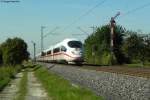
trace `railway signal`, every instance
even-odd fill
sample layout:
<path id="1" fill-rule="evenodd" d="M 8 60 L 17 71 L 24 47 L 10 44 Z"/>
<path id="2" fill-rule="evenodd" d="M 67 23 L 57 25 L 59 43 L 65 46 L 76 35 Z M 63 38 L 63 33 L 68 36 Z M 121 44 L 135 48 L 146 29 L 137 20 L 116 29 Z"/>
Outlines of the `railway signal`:
<path id="1" fill-rule="evenodd" d="M 110 43 L 112 50 L 114 46 L 114 30 L 116 23 L 115 19 L 120 15 L 120 12 L 118 12 L 113 18 L 112 16 L 110 21 L 111 31 L 111 45 Z"/>
<path id="2" fill-rule="evenodd" d="M 116 23 L 115 19 L 120 15 L 120 12 L 119 12 L 113 17 L 111 17 L 110 24 L 110 28 L 111 32 L 110 36 L 111 40 L 110 38 L 110 43 L 111 57 L 111 63 L 109 64 L 112 64 L 113 56 L 114 42 L 114 38 L 115 38 L 114 34 L 114 30 Z"/>

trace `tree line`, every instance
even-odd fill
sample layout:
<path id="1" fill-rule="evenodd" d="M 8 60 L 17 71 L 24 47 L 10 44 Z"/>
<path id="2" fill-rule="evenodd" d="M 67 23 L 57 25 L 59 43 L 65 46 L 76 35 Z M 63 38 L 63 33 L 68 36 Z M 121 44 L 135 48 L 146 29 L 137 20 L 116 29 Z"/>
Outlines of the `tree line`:
<path id="1" fill-rule="evenodd" d="M 21 64 L 23 61 L 28 59 L 29 57 L 29 52 L 27 50 L 27 45 L 25 41 L 23 39 L 15 37 L 16 38 L 8 38 L 5 42 L 1 43 L 0 48 L 0 64 L 3 65 L 14 65 Z"/>
<path id="2" fill-rule="evenodd" d="M 123 27 L 119 25 L 116 25 L 114 31 L 114 41 L 113 56 L 113 60 L 111 56 L 110 40 L 111 38 L 110 33 L 110 26 L 108 25 L 104 25 L 102 26 L 97 28 L 97 30 L 86 39 L 84 45 L 85 50 L 84 57 L 86 62 L 92 64 L 99 64 L 104 65 L 115 64 L 134 63 L 143 63 L 150 62 L 150 34 L 144 34 L 140 32 L 127 30 Z"/>

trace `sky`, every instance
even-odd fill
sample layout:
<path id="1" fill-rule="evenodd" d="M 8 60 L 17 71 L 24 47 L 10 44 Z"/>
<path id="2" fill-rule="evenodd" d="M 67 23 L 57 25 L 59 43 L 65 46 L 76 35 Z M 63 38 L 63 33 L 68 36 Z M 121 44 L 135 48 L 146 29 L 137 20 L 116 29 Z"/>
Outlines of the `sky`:
<path id="1" fill-rule="evenodd" d="M 122 13 L 121 14 L 116 20 L 117 24 L 124 26 L 127 29 L 135 31 L 140 30 L 144 33 L 150 33 L 150 20 L 149 22 L 150 14 L 150 1 L 148 0 L 20 0 L 20 3 L 4 3 L 0 2 L 0 43 L 4 42 L 7 38 L 19 37 L 25 40 L 25 41 L 28 45 L 28 49 L 32 56 L 33 52 L 33 46 L 31 42 L 33 40 L 36 44 L 36 50 L 38 54 L 40 51 L 40 47 L 41 43 L 40 38 L 41 30 L 41 26 L 45 26 L 43 33 L 45 34 L 49 33 L 57 27 L 55 31 L 44 38 L 44 49 L 46 49 L 52 45 L 57 43 L 61 41 L 66 38 L 77 38 L 82 41 L 84 42 L 84 41 L 87 37 L 88 36 L 77 27 L 79 27 L 87 33 L 90 34 L 93 32 L 92 26 L 101 26 L 109 23 L 111 17 L 112 17 L 118 12 Z M 100 2 L 100 6 L 94 7 L 99 4 Z M 129 13 L 127 13 L 131 11 L 133 11 L 134 12 Z M 140 8 L 138 9 L 134 11 L 136 8 Z M 87 13 L 85 12 L 90 11 Z"/>

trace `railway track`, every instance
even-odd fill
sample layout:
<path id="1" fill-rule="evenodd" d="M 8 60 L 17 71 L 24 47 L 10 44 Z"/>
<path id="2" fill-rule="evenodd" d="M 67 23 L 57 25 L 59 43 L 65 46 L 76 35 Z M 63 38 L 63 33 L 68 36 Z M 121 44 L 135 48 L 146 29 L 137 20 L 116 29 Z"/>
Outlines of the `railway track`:
<path id="1" fill-rule="evenodd" d="M 55 65 L 55 66 L 58 65 L 71 67 L 69 66 L 74 67 L 85 69 L 92 70 L 101 71 L 114 73 L 127 75 L 141 77 L 146 78 L 150 78 L 150 68 L 141 68 L 143 67 L 139 68 L 132 68 L 125 66 L 120 66 L 122 65 L 118 66 L 101 66 L 95 65 L 85 64 L 81 66 L 75 65 L 69 65 L 65 64 L 51 63 Z M 48 64 L 50 63 L 45 63 Z"/>
<path id="2" fill-rule="evenodd" d="M 148 68 L 131 68 L 124 66 L 97 66 L 85 65 L 81 66 L 71 65 L 58 64 L 46 63 L 45 68 L 47 65 L 48 70 L 66 79 L 72 83 L 83 86 L 83 87 L 87 87 L 93 91 L 95 93 L 102 96 L 107 100 L 149 100 L 150 96 L 149 97 L 150 90 L 149 92 L 150 80 L 150 69 Z"/>
<path id="3" fill-rule="evenodd" d="M 150 68 L 130 68 L 126 66 L 102 66 L 98 67 L 92 66 L 83 66 L 82 68 L 93 70 L 100 71 L 109 72 L 113 73 L 122 74 L 134 76 L 142 77 L 146 78 L 150 78 Z"/>

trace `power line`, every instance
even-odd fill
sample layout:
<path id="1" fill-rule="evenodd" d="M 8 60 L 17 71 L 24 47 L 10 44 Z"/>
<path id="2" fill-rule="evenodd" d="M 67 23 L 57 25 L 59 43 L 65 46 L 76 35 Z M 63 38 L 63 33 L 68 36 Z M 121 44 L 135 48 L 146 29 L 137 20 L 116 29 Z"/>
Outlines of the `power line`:
<path id="1" fill-rule="evenodd" d="M 150 6 L 150 2 L 148 3 L 147 3 L 143 5 L 133 9 L 127 12 L 123 15 L 121 16 L 123 17 L 135 12 L 142 9 L 147 7 Z"/>
<path id="2" fill-rule="evenodd" d="M 86 35 L 89 36 L 89 33 L 84 30 L 80 27 L 76 27 Z"/>
<path id="3" fill-rule="evenodd" d="M 98 3 L 93 7 L 87 11 L 82 15 L 75 20 L 71 23 L 66 26 L 62 31 L 66 30 L 67 28 L 68 30 L 68 26 L 69 27 L 76 23 L 84 17 L 86 16 L 93 11 L 93 10 L 101 5 L 107 1 L 108 0 L 104 0 Z"/>
<path id="4" fill-rule="evenodd" d="M 98 27 L 96 26 L 92 26 L 88 28 L 92 28 L 93 29 L 93 33 L 96 32 L 96 31 Z"/>
<path id="5" fill-rule="evenodd" d="M 60 28 L 58 27 L 56 27 L 48 33 L 43 36 L 43 38 L 47 37 L 49 35 L 54 32 L 58 29 Z"/>

